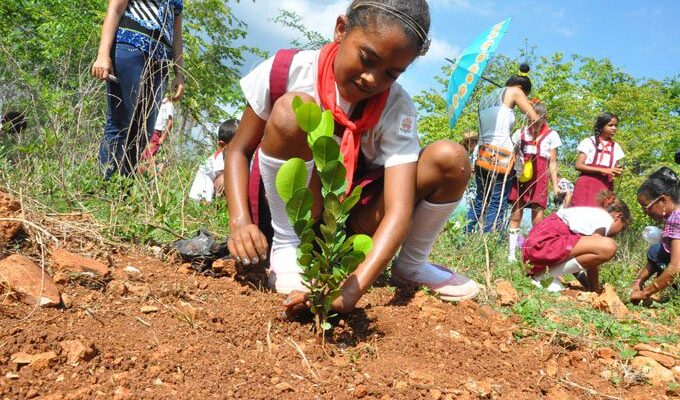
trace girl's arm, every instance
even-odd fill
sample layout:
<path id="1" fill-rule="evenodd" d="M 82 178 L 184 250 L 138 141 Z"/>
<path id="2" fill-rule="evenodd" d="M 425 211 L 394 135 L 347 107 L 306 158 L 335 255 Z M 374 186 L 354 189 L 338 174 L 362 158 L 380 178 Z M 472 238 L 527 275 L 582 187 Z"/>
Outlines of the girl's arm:
<path id="1" fill-rule="evenodd" d="M 610 168 L 590 166 L 585 164 L 586 154 L 582 152 L 579 152 L 575 164 L 575 169 L 580 172 L 596 173 L 600 173 L 604 175 L 613 176 L 619 175 L 623 170 L 619 167 L 614 167 Z"/>
<path id="2" fill-rule="evenodd" d="M 551 180 L 553 184 L 554 191 L 555 195 L 559 193 L 558 181 L 557 176 L 557 149 L 550 149 L 549 173 L 550 171 Z"/>
<path id="3" fill-rule="evenodd" d="M 175 77 L 171 86 L 173 94 L 172 101 L 178 101 L 184 96 L 184 84 L 185 78 L 183 72 L 183 49 L 182 26 L 182 13 L 175 16 L 173 31 L 173 41 L 172 45 L 173 49 L 173 65 Z"/>
<path id="4" fill-rule="evenodd" d="M 171 116 L 167 119 L 166 127 L 161 135 L 159 139 L 159 145 L 161 145 L 166 141 L 169 134 L 172 129 L 173 125 L 173 117 Z"/>
<path id="5" fill-rule="evenodd" d="M 356 268 L 343 283 L 341 296 L 334 302 L 333 309 L 338 312 L 346 313 L 352 310 L 362 295 L 366 292 L 392 259 L 408 232 L 415 201 L 415 188 L 417 163 L 413 162 L 390 167 L 385 169 L 384 186 L 384 215 L 373 236 L 373 248 L 369 253 L 363 263 Z"/>
<path id="6" fill-rule="evenodd" d="M 103 23 L 100 43 L 97 58 L 94 63 L 91 72 L 94 77 L 103 80 L 107 80 L 110 73 L 112 73 L 111 49 L 113 45 L 120 20 L 123 15 L 128 4 L 128 0 L 110 0 L 108 6 L 106 15 Z"/>
<path id="7" fill-rule="evenodd" d="M 528 126 L 532 126 L 539 120 L 539 116 L 534 109 L 531 103 L 527 97 L 521 89 L 516 87 L 507 88 L 510 92 L 510 101 L 512 106 L 517 105 L 523 114 L 527 115 L 528 121 Z"/>
<path id="8" fill-rule="evenodd" d="M 240 122 L 233 138 L 225 149 L 224 158 L 224 182 L 229 214 L 230 236 L 227 243 L 231 255 L 240 259 L 267 258 L 268 246 L 265 236 L 253 222 L 250 212 L 248 194 L 249 168 L 250 161 L 261 140 L 266 122 L 258 117 L 248 104 L 245 109 Z"/>
<path id="9" fill-rule="evenodd" d="M 653 294 L 662 290 L 673 284 L 680 274 L 680 239 L 674 239 L 671 243 L 671 254 L 670 261 L 664 272 L 651 283 L 647 285 L 644 289 L 638 292 L 634 292 L 631 296 L 631 300 L 640 300 L 648 298 Z"/>
<path id="10" fill-rule="evenodd" d="M 570 207 L 573 194 L 573 191 L 567 191 L 563 203 L 563 207 L 566 208 Z"/>

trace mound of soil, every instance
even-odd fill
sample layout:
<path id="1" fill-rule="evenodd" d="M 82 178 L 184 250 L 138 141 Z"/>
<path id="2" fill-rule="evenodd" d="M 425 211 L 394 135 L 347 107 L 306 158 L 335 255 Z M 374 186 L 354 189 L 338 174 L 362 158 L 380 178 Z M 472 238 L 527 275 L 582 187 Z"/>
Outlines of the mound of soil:
<path id="1" fill-rule="evenodd" d="M 310 330 L 310 321 L 282 321 L 281 297 L 263 288 L 265 280 L 261 270 L 233 277 L 214 278 L 179 272 L 179 267 L 142 255 L 128 254 L 112 256 L 111 280 L 96 290 L 72 282 L 61 285 L 65 308 L 34 310 L 32 306 L 6 302 L 0 306 L 0 398 L 80 399 L 85 398 L 158 398 L 339 399 L 362 398 L 397 399 L 557 399 L 592 398 L 588 390 L 620 398 L 659 399 L 667 397 L 664 387 L 614 385 L 603 371 L 611 369 L 617 355 L 601 359 L 593 350 L 560 345 L 557 341 L 536 337 L 515 339 L 523 329 L 514 318 L 507 318 L 486 305 L 468 302 L 458 305 L 444 303 L 425 294 L 386 286 L 375 288 L 362 299 L 357 310 L 336 320 L 335 329 L 323 346 Z"/>

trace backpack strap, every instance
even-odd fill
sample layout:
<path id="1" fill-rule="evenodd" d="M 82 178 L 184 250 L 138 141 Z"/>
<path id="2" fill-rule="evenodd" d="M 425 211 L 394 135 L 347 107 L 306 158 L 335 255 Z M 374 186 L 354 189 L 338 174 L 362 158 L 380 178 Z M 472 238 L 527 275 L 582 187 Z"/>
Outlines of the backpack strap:
<path id="1" fill-rule="evenodd" d="M 252 218 L 253 222 L 257 225 L 270 242 L 273 235 L 273 230 L 271 227 L 271 219 L 269 215 L 269 210 L 264 199 L 264 187 L 261 181 L 261 177 L 259 165 L 259 144 L 254 154 L 251 172 L 249 177 L 248 194 Z M 286 93 L 288 73 L 293 59 L 295 55 L 299 50 L 295 49 L 281 49 L 275 54 L 269 79 L 270 97 L 270 105 L 272 106 L 282 95 Z"/>

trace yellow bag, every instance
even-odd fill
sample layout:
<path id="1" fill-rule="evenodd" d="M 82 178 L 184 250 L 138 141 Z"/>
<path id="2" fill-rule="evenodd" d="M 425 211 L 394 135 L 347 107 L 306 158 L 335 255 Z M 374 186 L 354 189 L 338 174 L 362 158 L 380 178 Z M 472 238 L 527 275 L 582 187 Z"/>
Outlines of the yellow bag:
<path id="1" fill-rule="evenodd" d="M 529 181 L 533 178 L 533 165 L 532 160 L 528 160 L 524 162 L 522 174 L 520 175 L 518 179 L 520 183 L 525 183 Z"/>

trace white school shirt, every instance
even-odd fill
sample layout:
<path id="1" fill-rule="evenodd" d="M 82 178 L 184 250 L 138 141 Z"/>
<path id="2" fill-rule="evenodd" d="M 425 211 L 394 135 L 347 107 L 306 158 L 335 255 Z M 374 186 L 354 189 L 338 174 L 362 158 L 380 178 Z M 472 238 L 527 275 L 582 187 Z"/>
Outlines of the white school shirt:
<path id="1" fill-rule="evenodd" d="M 385 107 L 377 124 L 362 135 L 360 148 L 369 166 L 383 166 L 387 168 L 393 166 L 417 161 L 420 150 L 417 132 L 417 114 L 416 109 L 409 95 L 396 81 L 391 87 Z M 273 57 L 261 63 L 240 80 L 240 85 L 247 101 L 257 115 L 263 120 L 267 120 L 271 113 L 269 82 L 269 77 L 273 62 Z M 317 92 L 317 70 L 319 50 L 307 50 L 298 52 L 294 57 L 289 69 L 286 92 L 303 92 L 313 97 L 319 105 L 321 104 Z M 351 105 L 340 97 L 336 87 L 337 102 L 346 114 L 351 114 Z"/>
<path id="2" fill-rule="evenodd" d="M 166 129 L 168 118 L 174 118 L 174 106 L 172 102 L 164 99 L 159 109 L 154 129 L 162 132 Z"/>
<path id="3" fill-rule="evenodd" d="M 557 216 L 567 225 L 572 232 L 584 235 L 591 235 L 599 229 L 605 228 L 605 235 L 607 235 L 614 221 L 610 214 L 602 208 L 596 207 L 569 207 L 571 208 L 561 209 L 556 212 Z"/>
<path id="4" fill-rule="evenodd" d="M 561 146 L 562 142 L 557 132 L 551 129 L 541 141 L 540 156 L 550 159 L 550 151 Z M 513 141 L 518 144 L 522 138 L 527 142 L 531 142 L 533 138 L 526 127 L 525 128 L 519 129 L 513 134 Z M 537 153 L 536 144 L 523 143 L 522 148 L 522 153 L 526 155 L 533 155 Z"/>
<path id="5" fill-rule="evenodd" d="M 204 163 L 199 166 L 190 190 L 189 197 L 195 200 L 204 200 L 211 202 L 214 195 L 214 182 L 217 176 L 223 173 L 224 165 L 223 151 L 219 151 L 217 154 L 210 156 Z"/>
<path id="6" fill-rule="evenodd" d="M 513 150 L 516 143 L 512 141 L 511 130 L 515 122 L 515 117 L 514 110 L 505 105 L 502 101 L 506 88 L 499 88 L 490 93 L 482 98 L 479 103 L 478 119 L 480 131 L 479 136 L 479 145 L 488 144 L 504 148 L 508 150 Z"/>
<path id="7" fill-rule="evenodd" d="M 594 144 L 595 140 L 594 136 L 589 136 L 581 141 L 577 148 L 578 151 L 586 155 L 585 164 L 589 164 L 593 163 L 594 158 L 596 151 L 595 145 Z M 598 159 L 600 159 L 597 165 L 603 167 L 609 167 L 610 163 L 610 155 L 602 153 L 602 144 L 598 143 L 600 150 L 598 154 Z M 611 164 L 613 168 L 617 162 L 625 156 L 624 152 L 616 141 L 614 144 L 614 160 Z M 605 142 L 608 147 L 610 142 Z"/>

